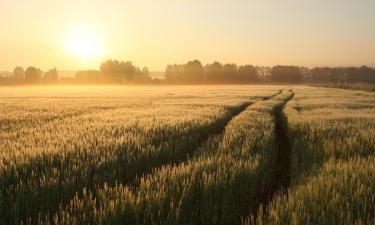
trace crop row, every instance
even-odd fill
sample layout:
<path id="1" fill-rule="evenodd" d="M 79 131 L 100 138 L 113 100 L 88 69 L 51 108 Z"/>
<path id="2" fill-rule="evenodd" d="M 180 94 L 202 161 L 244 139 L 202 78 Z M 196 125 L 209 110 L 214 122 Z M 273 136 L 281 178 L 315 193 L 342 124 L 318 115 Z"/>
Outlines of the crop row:
<path id="1" fill-rule="evenodd" d="M 255 210 L 261 201 L 259 194 L 269 187 L 271 180 L 272 166 L 274 162 L 277 149 L 275 143 L 275 123 L 274 112 L 276 108 L 285 103 L 292 94 L 289 90 L 266 101 L 256 102 L 230 121 L 226 127 L 224 133 L 211 136 L 188 161 L 175 165 L 171 164 L 153 170 L 153 172 L 141 178 L 137 186 L 119 184 L 112 186 L 107 184 L 99 185 L 94 189 L 84 191 L 75 195 L 67 205 L 62 206 L 62 210 L 54 214 L 52 221 L 45 215 L 41 215 L 39 224 L 184 224 L 229 224 L 240 223 L 242 217 Z"/>
<path id="2" fill-rule="evenodd" d="M 85 190 L 94 190 L 96 186 L 123 184 L 129 184 L 136 178 L 164 164 L 181 162 L 196 151 L 199 144 L 212 135 L 223 129 L 232 116 L 258 98 L 255 92 L 255 96 L 237 100 L 228 98 L 224 99 L 204 98 L 191 99 L 190 104 L 185 103 L 183 98 L 170 100 L 163 98 L 154 100 L 150 102 L 143 97 L 138 100 L 129 100 L 125 103 L 117 103 L 103 104 L 99 110 L 95 110 L 97 106 L 87 103 L 88 107 L 78 113 L 70 114 L 64 111 L 63 116 L 51 119 L 42 119 L 50 115 L 56 105 L 45 106 L 47 112 L 40 110 L 40 105 L 37 112 L 30 110 L 34 116 L 20 115 L 22 128 L 7 132 L 1 132 L 4 141 L 0 145 L 0 184 L 1 188 L 0 209 L 1 215 L 0 224 L 18 224 L 22 220 L 28 220 L 33 224 L 40 215 L 52 214 L 71 200 L 76 193 L 80 193 Z M 270 90 L 268 96 L 276 92 Z"/>
<path id="3" fill-rule="evenodd" d="M 289 132 L 289 138 L 292 149 L 292 176 L 291 185 L 288 195 L 281 195 L 275 198 L 265 210 L 258 215 L 257 224 L 375 224 L 375 105 L 375 95 L 360 91 L 356 92 L 333 89 L 297 88 L 295 98 L 289 103 L 284 111 L 288 118 Z M 248 219 L 245 224 L 250 224 L 255 222 Z"/>

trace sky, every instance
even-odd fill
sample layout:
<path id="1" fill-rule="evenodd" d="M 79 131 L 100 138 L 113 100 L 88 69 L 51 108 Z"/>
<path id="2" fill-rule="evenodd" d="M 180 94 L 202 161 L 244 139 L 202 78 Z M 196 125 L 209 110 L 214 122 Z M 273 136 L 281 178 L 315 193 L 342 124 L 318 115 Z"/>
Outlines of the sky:
<path id="1" fill-rule="evenodd" d="M 0 70 L 11 70 L 16 66 L 36 66 L 44 70 L 55 67 L 61 70 L 98 69 L 100 63 L 107 59 L 128 60 L 141 67 L 146 66 L 152 70 L 164 70 L 167 64 L 183 63 L 193 59 L 200 59 L 203 64 L 210 63 L 216 60 L 227 63 L 262 65 L 301 65 L 310 67 L 317 66 L 359 66 L 364 65 L 375 66 L 375 0 L 369 0 L 194 0 L 29 0 L 0 0 Z"/>

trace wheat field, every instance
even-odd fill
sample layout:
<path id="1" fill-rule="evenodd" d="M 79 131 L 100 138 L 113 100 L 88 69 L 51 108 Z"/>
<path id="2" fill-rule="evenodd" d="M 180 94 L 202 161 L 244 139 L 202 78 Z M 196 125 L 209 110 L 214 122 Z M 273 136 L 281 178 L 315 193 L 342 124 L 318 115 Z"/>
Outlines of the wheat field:
<path id="1" fill-rule="evenodd" d="M 375 224 L 375 94 L 370 92 L 301 86 L 253 86 L 249 85 L 227 86 L 180 86 L 50 87 L 0 88 L 0 224 L 227 224 Z"/>

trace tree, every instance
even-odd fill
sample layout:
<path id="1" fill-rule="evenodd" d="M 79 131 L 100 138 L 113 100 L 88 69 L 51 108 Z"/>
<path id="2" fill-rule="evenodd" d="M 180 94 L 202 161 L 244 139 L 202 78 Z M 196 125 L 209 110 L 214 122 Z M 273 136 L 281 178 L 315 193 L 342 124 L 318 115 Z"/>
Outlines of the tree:
<path id="1" fill-rule="evenodd" d="M 25 79 L 25 72 L 23 68 L 23 67 L 18 66 L 14 68 L 13 73 L 13 77 L 16 79 L 21 80 Z"/>
<path id="2" fill-rule="evenodd" d="M 331 78 L 330 79 L 332 69 L 327 67 L 321 68 L 315 67 L 317 68 L 310 69 L 307 76 L 309 81 L 312 82 L 322 83 L 323 82 L 329 82 Z"/>
<path id="3" fill-rule="evenodd" d="M 31 66 L 30 66 L 26 69 L 25 74 L 25 80 L 29 82 L 35 82 L 39 81 L 42 75 L 42 71 L 38 68 Z"/>
<path id="4" fill-rule="evenodd" d="M 83 71 L 80 71 L 76 72 L 75 77 L 75 78 L 78 82 L 89 83 L 96 83 L 100 81 L 101 81 L 102 77 L 102 73 L 100 71 L 96 70 L 87 70 Z"/>
<path id="5" fill-rule="evenodd" d="M 168 82 L 181 82 L 184 75 L 185 67 L 184 65 L 179 65 L 176 64 L 172 65 L 168 65 L 165 72 L 165 77 Z"/>
<path id="6" fill-rule="evenodd" d="M 135 75 L 136 75 L 137 69 L 131 62 L 127 61 L 127 62 L 115 60 L 108 60 L 101 64 L 100 69 L 104 76 L 113 81 L 120 82 L 124 81 L 129 82 L 133 80 Z"/>
<path id="7" fill-rule="evenodd" d="M 217 82 L 221 80 L 222 72 L 222 64 L 216 61 L 211 64 L 208 64 L 205 68 L 206 80 L 210 82 Z"/>
<path id="8" fill-rule="evenodd" d="M 149 69 L 147 67 L 143 67 L 142 72 L 143 75 L 149 77 L 150 75 Z"/>
<path id="9" fill-rule="evenodd" d="M 174 70 L 173 65 L 167 65 L 165 72 L 165 80 L 170 81 L 174 81 L 175 79 L 174 74 Z"/>
<path id="10" fill-rule="evenodd" d="M 181 83 L 188 82 L 186 83 L 198 82 L 203 81 L 205 71 L 200 61 L 196 60 L 192 61 L 190 61 L 186 64 L 178 65 L 177 64 L 173 65 L 168 65 L 165 72 L 165 77 L 168 82 L 177 82 Z"/>
<path id="11" fill-rule="evenodd" d="M 222 79 L 224 82 L 231 83 L 235 82 L 237 79 L 237 65 L 235 64 L 225 64 L 222 69 Z"/>
<path id="12" fill-rule="evenodd" d="M 137 67 L 136 70 L 136 71 L 133 81 L 137 83 L 143 83 L 150 82 L 152 80 L 149 74 L 149 71 L 147 67 L 142 68 L 142 70 Z"/>
<path id="13" fill-rule="evenodd" d="M 250 65 L 243 65 L 245 66 L 240 66 L 238 69 L 238 73 L 239 81 L 242 82 L 254 82 L 258 80 L 258 74 L 257 70 L 254 66 Z"/>
<path id="14" fill-rule="evenodd" d="M 294 83 L 298 83 L 302 82 L 302 74 L 300 68 L 295 66 L 276 66 L 272 68 L 270 72 L 271 74 L 271 79 L 276 82 Z"/>
<path id="15" fill-rule="evenodd" d="M 368 66 L 362 66 L 358 69 L 359 71 L 360 77 L 359 80 L 358 78 L 359 82 L 364 82 L 375 83 L 375 69 L 367 67 Z"/>
<path id="16" fill-rule="evenodd" d="M 204 74 L 205 72 L 203 67 L 200 61 L 196 60 L 192 60 L 194 61 L 189 61 L 185 66 L 184 70 L 184 74 L 182 78 L 184 81 L 195 82 L 202 81 L 204 78 Z"/>
<path id="17" fill-rule="evenodd" d="M 271 67 L 267 66 L 257 66 L 258 76 L 259 74 L 259 80 L 264 81 L 269 81 L 271 77 L 271 73 L 270 73 L 272 69 Z"/>
<path id="18" fill-rule="evenodd" d="M 45 73 L 44 77 L 44 81 L 45 80 L 49 82 L 56 82 L 58 79 L 58 73 L 56 67 L 52 69 L 51 69 Z"/>

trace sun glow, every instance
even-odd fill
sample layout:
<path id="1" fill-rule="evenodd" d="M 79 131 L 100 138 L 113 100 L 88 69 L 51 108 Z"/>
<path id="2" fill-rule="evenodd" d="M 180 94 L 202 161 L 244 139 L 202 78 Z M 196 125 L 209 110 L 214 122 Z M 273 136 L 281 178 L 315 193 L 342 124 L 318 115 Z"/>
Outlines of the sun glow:
<path id="1" fill-rule="evenodd" d="M 72 29 L 66 41 L 65 46 L 65 50 L 77 57 L 84 59 L 92 59 L 97 58 L 104 55 L 105 49 L 103 43 L 103 38 L 97 30 L 92 27 L 88 26 L 84 26 L 80 25 L 82 26 L 77 26 Z"/>

